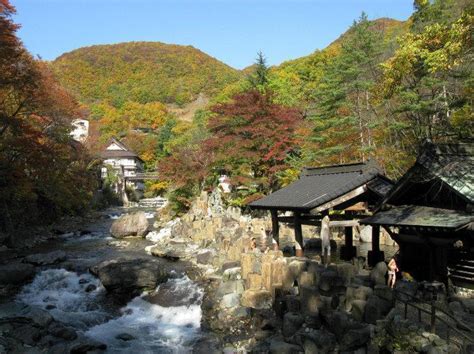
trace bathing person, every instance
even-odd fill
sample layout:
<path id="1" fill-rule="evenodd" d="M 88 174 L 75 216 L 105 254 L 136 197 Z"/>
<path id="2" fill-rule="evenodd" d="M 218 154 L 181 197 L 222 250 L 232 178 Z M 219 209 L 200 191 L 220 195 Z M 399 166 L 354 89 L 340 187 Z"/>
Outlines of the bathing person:
<path id="1" fill-rule="evenodd" d="M 320 236 L 321 236 L 322 255 L 323 261 L 326 267 L 327 267 L 328 263 L 329 265 L 331 252 L 330 241 L 331 234 L 330 233 L 329 224 L 330 220 L 328 215 L 327 217 L 327 215 L 323 217 L 321 224 L 321 232 Z"/>
<path id="2" fill-rule="evenodd" d="M 400 271 L 399 270 L 396 259 L 395 255 L 389 262 L 388 265 L 388 280 L 387 285 L 391 287 L 393 289 L 395 285 L 396 277 L 396 272 Z"/>

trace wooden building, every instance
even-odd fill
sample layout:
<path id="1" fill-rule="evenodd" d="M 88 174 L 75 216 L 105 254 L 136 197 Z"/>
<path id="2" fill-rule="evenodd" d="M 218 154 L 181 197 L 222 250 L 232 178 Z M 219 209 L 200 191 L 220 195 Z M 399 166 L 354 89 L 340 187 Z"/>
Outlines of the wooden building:
<path id="1" fill-rule="evenodd" d="M 427 142 L 422 148 L 416 162 L 398 182 L 386 197 L 375 215 L 361 221 L 362 224 L 384 227 L 400 246 L 400 270 L 410 272 L 417 280 L 438 280 L 446 283 L 449 277 L 457 285 L 474 287 L 474 216 L 473 212 L 474 202 L 474 143 L 446 144 L 434 144 Z"/>
<path id="2" fill-rule="evenodd" d="M 320 226 L 322 217 L 333 211 L 340 211 L 331 215 L 331 226 L 340 226 L 345 227 L 345 244 L 341 250 L 341 258 L 350 259 L 356 255 L 356 250 L 353 243 L 352 227 L 357 224 L 358 219 L 366 216 L 386 195 L 391 188 L 393 183 L 383 175 L 379 167 L 372 160 L 365 163 L 357 163 L 314 168 L 304 168 L 298 180 L 283 188 L 248 205 L 253 209 L 270 210 L 272 218 L 272 231 L 274 240 L 279 242 L 279 222 L 292 223 L 295 231 L 295 240 L 303 251 L 303 242 L 302 225 L 311 225 Z M 379 248 L 379 228 L 375 226 L 373 234 L 373 249 L 369 256 L 372 262 L 383 259 L 384 255 Z M 287 212 L 292 212 L 291 216 L 280 215 Z M 302 251 L 297 253 L 302 256 Z"/>
<path id="3" fill-rule="evenodd" d="M 139 175 L 143 174 L 144 170 L 144 161 L 133 151 L 123 143 L 116 138 L 112 138 L 109 142 L 105 150 L 102 151 L 100 155 L 103 161 L 103 166 L 101 172 L 102 179 L 106 179 L 109 170 L 107 167 L 111 168 L 116 174 L 126 180 L 127 187 L 133 188 L 135 190 L 140 194 L 142 194 L 144 189 L 144 180 L 135 178 Z M 117 188 L 116 192 L 119 192 Z"/>

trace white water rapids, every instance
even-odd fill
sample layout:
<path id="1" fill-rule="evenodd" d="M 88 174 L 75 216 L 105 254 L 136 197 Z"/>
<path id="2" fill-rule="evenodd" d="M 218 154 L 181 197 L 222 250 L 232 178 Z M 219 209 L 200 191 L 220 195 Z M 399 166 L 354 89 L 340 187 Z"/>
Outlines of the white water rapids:
<path id="1" fill-rule="evenodd" d="M 106 344 L 108 352 L 138 353 L 175 352 L 190 352 L 193 343 L 199 337 L 201 317 L 201 310 L 200 306 L 204 292 L 185 275 L 174 278 L 158 287 L 156 291 L 157 296 L 160 297 L 160 287 L 164 289 L 169 298 L 177 300 L 166 306 L 151 303 L 146 300 L 146 294 L 134 298 L 116 314 L 107 310 L 107 299 L 105 295 L 105 290 L 101 285 L 99 280 L 89 274 L 79 274 L 62 269 L 48 269 L 38 274 L 32 283 L 26 285 L 18 295 L 16 300 L 23 303 L 40 306 L 50 312 L 55 319 L 69 325 L 83 334 Z"/>

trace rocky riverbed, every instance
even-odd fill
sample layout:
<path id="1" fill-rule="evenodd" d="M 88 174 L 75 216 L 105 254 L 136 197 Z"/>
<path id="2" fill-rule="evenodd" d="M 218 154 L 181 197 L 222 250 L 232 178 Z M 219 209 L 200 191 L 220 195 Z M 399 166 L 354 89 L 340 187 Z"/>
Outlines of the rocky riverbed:
<path id="1" fill-rule="evenodd" d="M 205 194 L 195 202 L 189 213 L 180 218 L 168 221 L 155 217 L 156 210 L 112 209 L 85 223 L 64 229 L 56 238 L 27 249 L 4 251 L 0 271 L 1 302 L 0 307 L 0 352 L 25 353 L 75 353 L 100 352 L 179 353 L 183 352 L 208 353 L 263 352 L 268 353 L 374 353 L 388 351 L 440 353 L 445 352 L 460 353 L 460 347 L 427 330 L 427 324 L 403 318 L 403 308 L 397 306 L 393 291 L 385 285 L 386 264 L 381 263 L 371 270 L 367 269 L 362 256 L 348 263 L 333 263 L 326 267 L 321 264 L 316 240 L 306 242 L 315 248 L 307 258 L 292 256 L 291 230 L 282 228 L 282 247 L 286 253 L 270 250 L 271 242 L 266 235 L 269 220 L 244 216 L 234 209 L 213 208 Z M 443 298 L 440 303 L 459 318 L 468 323 L 473 320 L 474 308 L 472 298 Z M 419 291 L 419 283 L 402 281 L 396 286 L 415 296 Z M 250 240 L 254 236 L 258 241 L 258 250 L 249 250 Z"/>
<path id="2" fill-rule="evenodd" d="M 25 353 L 83 353 L 91 351 L 130 352 L 131 348 L 141 353 L 188 351 L 207 334 L 201 330 L 203 289 L 199 281 L 199 271 L 188 262 L 163 259 L 147 254 L 144 249 L 153 243 L 141 237 L 113 238 L 109 232 L 112 224 L 120 215 L 134 210 L 118 209 L 105 212 L 81 224 L 80 230 L 75 223 L 65 227 L 54 237 L 30 248 L 3 249 L 0 267 L 0 352 Z M 155 210 L 145 210 L 142 214 L 151 226 L 155 218 Z"/>

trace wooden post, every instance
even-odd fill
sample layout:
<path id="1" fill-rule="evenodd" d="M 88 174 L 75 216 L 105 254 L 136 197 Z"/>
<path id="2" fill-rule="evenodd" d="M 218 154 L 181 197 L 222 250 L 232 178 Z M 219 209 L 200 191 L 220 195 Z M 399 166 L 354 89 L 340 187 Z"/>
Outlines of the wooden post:
<path id="1" fill-rule="evenodd" d="M 296 247 L 296 256 L 298 257 L 302 257 L 304 256 L 303 247 L 303 237 L 302 233 L 301 214 L 298 212 L 294 212 L 294 216 L 293 214 L 294 220 L 295 240 L 297 244 Z"/>
<path id="2" fill-rule="evenodd" d="M 435 333 L 435 326 L 436 312 L 435 307 L 432 301 L 431 306 L 431 313 L 430 328 L 430 332 Z"/>
<path id="3" fill-rule="evenodd" d="M 278 245 L 279 247 L 279 224 L 278 219 L 277 210 L 271 210 L 272 228 L 272 236 L 275 241 Z"/>
<path id="4" fill-rule="evenodd" d="M 376 225 L 372 225 L 372 250 L 368 251 L 368 262 L 369 266 L 374 266 L 379 262 L 384 261 L 384 252 L 380 250 L 380 226 Z"/>
<path id="5" fill-rule="evenodd" d="M 429 281 L 431 281 L 431 282 L 435 280 L 435 272 L 436 262 L 437 260 L 435 256 L 435 246 L 431 244 L 429 244 L 429 248 L 430 260 L 429 265 L 430 263 L 429 274 Z"/>
<path id="6" fill-rule="evenodd" d="M 349 261 L 357 255 L 357 251 L 355 246 L 353 246 L 353 230 L 352 226 L 346 226 L 345 229 L 345 244 L 341 247 L 340 258 L 343 260 Z"/>
<path id="7" fill-rule="evenodd" d="M 380 251 L 380 226 L 372 226 L 372 250 L 377 252 Z"/>
<path id="8" fill-rule="evenodd" d="M 345 246 L 348 247 L 352 247 L 353 245 L 353 228 L 351 227 L 345 227 Z"/>

